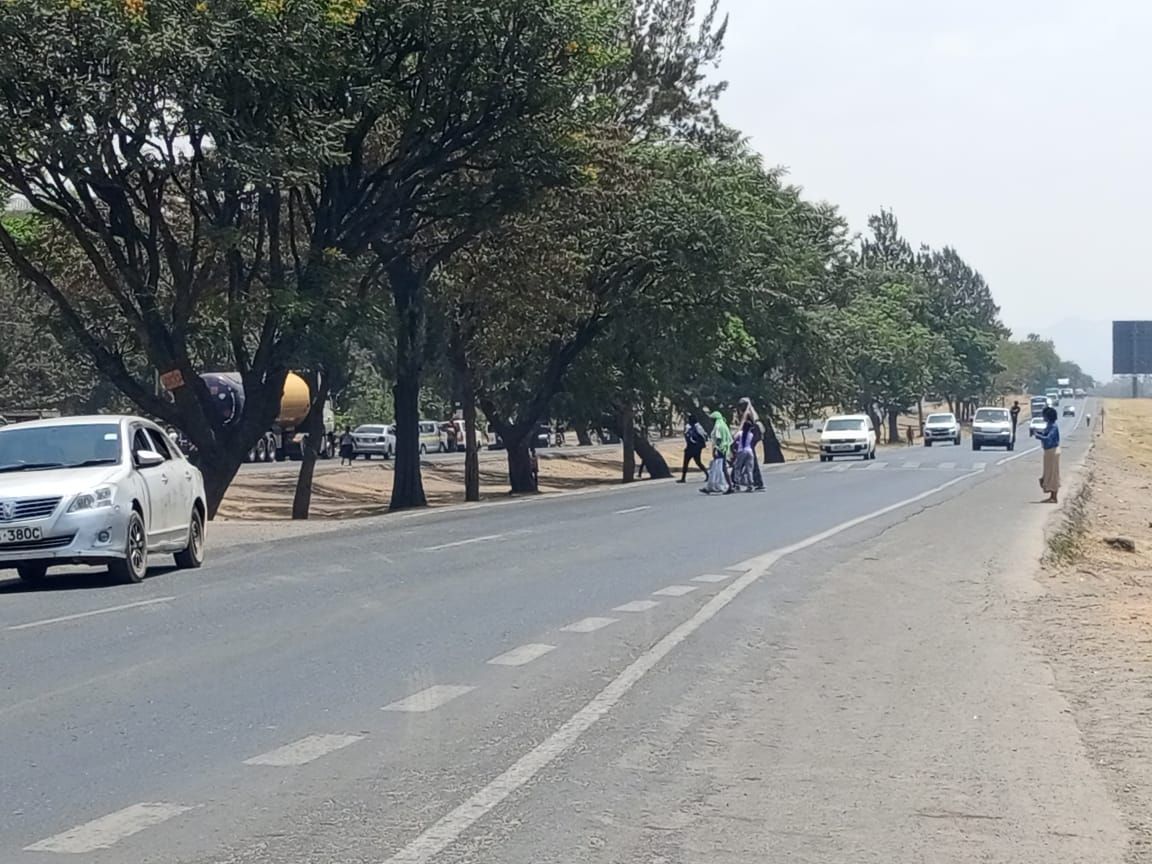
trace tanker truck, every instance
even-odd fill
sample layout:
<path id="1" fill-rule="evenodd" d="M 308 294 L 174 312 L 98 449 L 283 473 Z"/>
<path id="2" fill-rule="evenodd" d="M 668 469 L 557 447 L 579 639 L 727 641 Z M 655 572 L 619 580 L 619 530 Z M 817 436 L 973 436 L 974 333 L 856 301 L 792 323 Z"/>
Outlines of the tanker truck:
<path id="1" fill-rule="evenodd" d="M 308 414 L 311 400 L 307 383 L 300 375 L 289 372 L 285 380 L 279 411 L 271 429 L 260 438 L 246 456 L 246 462 L 269 462 L 300 458 L 304 432 L 298 431 Z M 239 416 L 244 408 L 244 392 L 241 376 L 237 373 L 205 373 L 201 376 L 224 416 L 226 423 Z M 324 441 L 319 450 L 320 458 L 330 458 L 334 451 L 335 420 L 331 403 L 326 401 L 323 410 Z"/>

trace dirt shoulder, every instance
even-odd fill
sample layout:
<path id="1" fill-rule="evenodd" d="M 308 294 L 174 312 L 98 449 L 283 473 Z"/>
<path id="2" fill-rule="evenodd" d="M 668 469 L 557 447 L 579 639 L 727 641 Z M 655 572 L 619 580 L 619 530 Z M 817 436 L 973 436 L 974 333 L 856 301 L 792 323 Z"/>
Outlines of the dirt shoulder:
<path id="1" fill-rule="evenodd" d="M 1049 557 L 1040 576 L 1043 592 L 1030 611 L 1038 642 L 1048 655 L 1058 685 L 1068 699 L 1090 755 L 1108 778 L 1113 795 L 1125 812 L 1134 838 L 1127 861 L 1152 863 L 1152 506 L 1152 401 L 1111 400 L 1106 403 L 1106 426 L 1088 459 L 1085 487 L 1066 502 L 1067 523 L 1049 537 Z M 1135 552 L 1117 548 L 1117 538 L 1135 543 Z"/>

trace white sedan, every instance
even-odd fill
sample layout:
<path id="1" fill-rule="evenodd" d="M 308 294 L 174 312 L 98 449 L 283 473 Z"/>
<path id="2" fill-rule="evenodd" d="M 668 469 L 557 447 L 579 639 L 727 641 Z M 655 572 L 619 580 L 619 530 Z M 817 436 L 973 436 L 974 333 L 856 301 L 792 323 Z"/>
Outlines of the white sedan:
<path id="1" fill-rule="evenodd" d="M 105 565 L 118 581 L 139 582 L 146 576 L 150 553 L 173 553 L 178 568 L 199 568 L 204 556 L 206 501 L 201 473 L 158 426 L 140 417 L 104 415 L 43 420 L 8 425 L 0 429 L 0 569 L 15 568 L 23 581 L 38 582 L 44 578 L 49 567 L 68 564 Z"/>

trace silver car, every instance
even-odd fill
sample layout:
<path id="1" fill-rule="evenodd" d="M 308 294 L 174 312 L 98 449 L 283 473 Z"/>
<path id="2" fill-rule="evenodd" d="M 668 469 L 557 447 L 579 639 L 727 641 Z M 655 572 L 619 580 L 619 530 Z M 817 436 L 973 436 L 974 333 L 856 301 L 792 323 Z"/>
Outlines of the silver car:
<path id="1" fill-rule="evenodd" d="M 0 428 L 0 569 L 15 568 L 23 581 L 40 582 L 50 566 L 71 564 L 104 565 L 118 581 L 140 582 L 147 573 L 150 553 L 172 553 L 179 568 L 199 568 L 204 556 L 206 501 L 201 473 L 158 426 L 140 417 L 103 415 L 32 421 Z"/>
<path id="2" fill-rule="evenodd" d="M 370 459 L 374 456 L 378 455 L 385 459 L 392 458 L 395 454 L 396 439 L 391 425 L 378 424 L 380 425 L 360 425 L 352 433 L 354 456 Z"/>
<path id="3" fill-rule="evenodd" d="M 957 445 L 961 444 L 961 435 L 960 424 L 953 413 L 935 413 L 928 416 L 925 422 L 923 432 L 924 446 L 931 446 L 935 442 L 945 442 Z"/>

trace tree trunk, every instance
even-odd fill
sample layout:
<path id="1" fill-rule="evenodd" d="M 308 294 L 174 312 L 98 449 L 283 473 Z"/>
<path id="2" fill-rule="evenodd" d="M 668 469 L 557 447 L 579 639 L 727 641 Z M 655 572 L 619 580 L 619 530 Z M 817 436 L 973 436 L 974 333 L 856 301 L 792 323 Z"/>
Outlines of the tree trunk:
<path id="1" fill-rule="evenodd" d="M 392 495 L 390 509 L 395 510 L 423 507 L 427 504 L 421 476 L 418 423 L 420 418 L 419 399 L 425 336 L 425 316 L 423 302 L 423 288 L 419 275 L 413 272 L 405 261 L 397 260 L 388 269 L 397 317 L 396 358 L 396 380 L 393 388 L 396 423 L 396 446 Z"/>
<path id="2" fill-rule="evenodd" d="M 763 443 L 764 455 L 764 464 L 784 464 L 786 460 L 782 447 L 771 420 L 761 414 L 761 421 L 764 431 Z"/>
<path id="3" fill-rule="evenodd" d="M 577 437 L 578 444 L 581 446 L 592 446 L 592 441 L 591 436 L 589 431 L 588 424 L 583 422 L 574 422 L 573 427 Z"/>
<path id="4" fill-rule="evenodd" d="M 309 413 L 300 427 L 306 436 L 301 446 L 301 465 L 298 477 L 293 501 L 291 519 L 296 520 L 305 520 L 309 519 L 315 465 L 318 454 L 324 445 L 323 410 L 328 397 L 329 385 L 327 377 L 314 372 L 305 377 L 312 398 Z"/>
<path id="5" fill-rule="evenodd" d="M 205 488 L 207 513 L 209 521 L 214 519 L 225 494 L 243 462 L 244 453 L 235 458 L 218 450 L 206 454 L 201 450 L 197 464 L 202 474 Z"/>
<path id="6" fill-rule="evenodd" d="M 532 471 L 531 457 L 528 445 L 528 437 L 526 436 L 518 442 L 506 441 L 510 488 L 511 494 L 528 494 L 538 492 L 538 487 Z"/>
<path id="7" fill-rule="evenodd" d="M 631 404 L 624 404 L 618 408 L 618 416 L 619 432 L 623 450 L 623 482 L 627 484 L 635 481 L 635 439 L 634 414 Z"/>
<path id="8" fill-rule="evenodd" d="M 899 423 L 899 411 L 895 409 L 890 409 L 888 413 L 888 439 L 889 443 L 894 444 L 900 440 Z"/>
<path id="9" fill-rule="evenodd" d="M 639 456 L 648 474 L 651 479 L 666 479 L 672 476 L 671 470 L 663 456 L 643 434 L 636 433 L 634 441 L 635 451 Z"/>
<path id="10" fill-rule="evenodd" d="M 465 470 L 465 493 L 466 501 L 473 502 L 480 500 L 480 486 L 479 453 L 476 424 L 477 413 L 475 389 L 468 375 L 463 382 L 463 396 L 462 403 L 465 426 L 466 449 Z"/>

